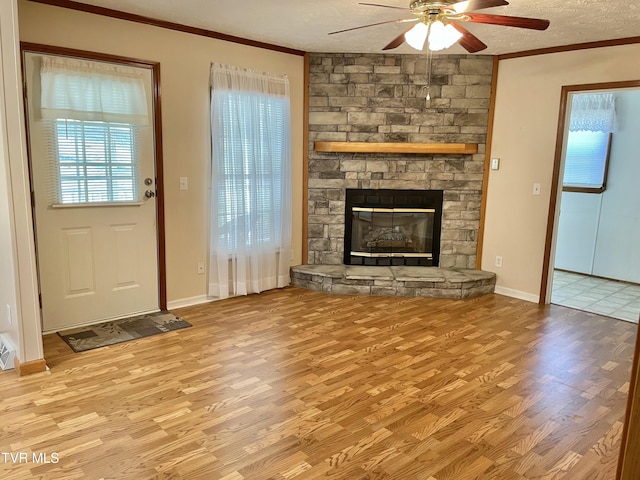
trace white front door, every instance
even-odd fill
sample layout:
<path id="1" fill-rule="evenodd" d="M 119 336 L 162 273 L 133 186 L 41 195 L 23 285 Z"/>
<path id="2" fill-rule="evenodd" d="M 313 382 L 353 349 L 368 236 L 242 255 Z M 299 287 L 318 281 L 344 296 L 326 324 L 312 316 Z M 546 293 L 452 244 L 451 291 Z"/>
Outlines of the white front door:
<path id="1" fill-rule="evenodd" d="M 142 127 L 116 123 L 59 119 L 43 120 L 39 113 L 40 94 L 39 73 L 42 54 L 27 52 L 25 58 L 29 131 L 37 247 L 42 303 L 43 331 L 48 332 L 159 310 L 158 251 L 155 188 L 155 165 L 153 115 L 149 110 L 150 125 Z M 151 69 L 135 67 L 145 71 L 149 109 L 152 109 L 151 93 L 153 83 Z"/>

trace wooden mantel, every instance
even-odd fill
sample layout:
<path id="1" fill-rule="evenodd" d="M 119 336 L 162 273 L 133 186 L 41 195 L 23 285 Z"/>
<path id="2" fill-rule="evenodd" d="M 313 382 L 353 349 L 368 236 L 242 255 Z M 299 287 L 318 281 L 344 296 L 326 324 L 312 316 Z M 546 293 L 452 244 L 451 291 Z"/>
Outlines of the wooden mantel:
<path id="1" fill-rule="evenodd" d="M 364 153 L 401 153 L 424 154 L 474 154 L 478 152 L 478 145 L 465 143 L 383 143 L 361 142 L 319 142 L 314 142 L 314 150 L 318 152 Z"/>

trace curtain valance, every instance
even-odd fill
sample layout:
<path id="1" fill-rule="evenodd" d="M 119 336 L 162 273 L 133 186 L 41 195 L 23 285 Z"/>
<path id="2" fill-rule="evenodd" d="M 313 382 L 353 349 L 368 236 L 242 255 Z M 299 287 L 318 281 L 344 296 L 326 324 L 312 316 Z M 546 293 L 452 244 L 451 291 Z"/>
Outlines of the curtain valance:
<path id="1" fill-rule="evenodd" d="M 603 132 L 607 133 L 615 131 L 617 126 L 615 107 L 615 96 L 611 93 L 595 93 L 593 94 L 575 94 L 572 99 L 570 123 L 570 132 L 581 131 Z"/>
<path id="2" fill-rule="evenodd" d="M 144 72 L 123 66 L 107 63 L 60 57 L 46 57 L 42 58 L 40 74 L 41 82 L 41 116 L 45 119 L 55 119 L 59 118 L 143 125 L 149 125 L 147 98 L 145 93 Z"/>
<path id="3" fill-rule="evenodd" d="M 211 67 L 211 86 L 214 91 L 225 91 L 250 93 L 252 92 L 264 95 L 289 98 L 289 82 L 286 75 L 276 75 L 233 66 L 214 63 Z"/>

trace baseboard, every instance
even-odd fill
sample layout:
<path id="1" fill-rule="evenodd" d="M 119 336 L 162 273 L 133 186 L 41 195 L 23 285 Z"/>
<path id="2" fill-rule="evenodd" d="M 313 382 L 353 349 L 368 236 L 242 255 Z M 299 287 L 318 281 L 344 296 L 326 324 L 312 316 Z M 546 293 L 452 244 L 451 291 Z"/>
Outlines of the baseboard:
<path id="1" fill-rule="evenodd" d="M 15 357 L 14 362 L 15 369 L 19 376 L 24 376 L 43 372 L 47 370 L 47 368 L 45 359 L 34 360 L 28 362 L 22 363 Z"/>
<path id="2" fill-rule="evenodd" d="M 216 300 L 215 298 L 209 297 L 206 295 L 202 295 L 198 296 L 175 300 L 167 302 L 167 306 L 168 310 L 186 307 L 190 306 L 197 305 L 209 302 Z"/>
<path id="3" fill-rule="evenodd" d="M 495 293 L 498 294 L 507 296 L 535 303 L 539 303 L 539 295 L 532 294 L 530 293 L 517 290 L 496 285 L 495 289 Z"/>

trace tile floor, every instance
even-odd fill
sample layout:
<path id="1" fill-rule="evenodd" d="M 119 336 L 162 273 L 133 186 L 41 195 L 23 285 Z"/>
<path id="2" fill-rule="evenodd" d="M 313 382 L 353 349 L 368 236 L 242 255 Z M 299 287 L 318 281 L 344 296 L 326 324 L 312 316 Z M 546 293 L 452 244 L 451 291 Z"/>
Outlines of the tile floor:
<path id="1" fill-rule="evenodd" d="M 603 279 L 575 273 L 555 270 L 554 275 L 551 303 L 599 314 L 631 322 L 637 323 L 640 315 L 640 285 L 626 282 Z"/>

